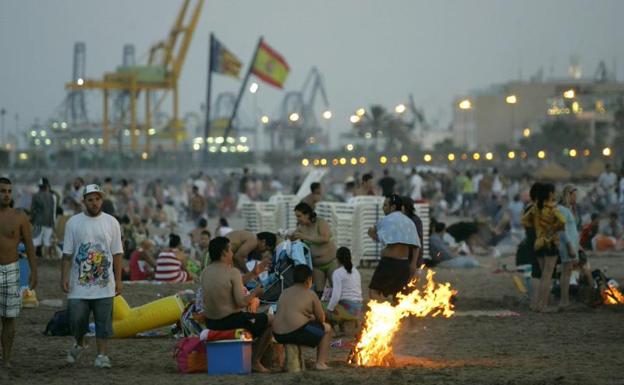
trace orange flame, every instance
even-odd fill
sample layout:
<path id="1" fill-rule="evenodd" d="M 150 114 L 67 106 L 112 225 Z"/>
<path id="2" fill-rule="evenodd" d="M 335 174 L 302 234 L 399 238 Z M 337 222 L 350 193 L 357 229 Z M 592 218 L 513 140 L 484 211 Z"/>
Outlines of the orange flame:
<path id="1" fill-rule="evenodd" d="M 429 315 L 433 317 L 441 315 L 447 318 L 454 314 L 454 306 L 451 302 L 451 297 L 458 292 L 452 290 L 449 283 L 438 284 L 433 281 L 434 272 L 430 269 L 427 273 L 427 283 L 421 291 L 416 286 L 418 282 L 418 278 L 411 281 L 407 287 L 412 290 L 406 294 L 397 294 L 396 299 L 397 303 L 394 305 L 388 302 L 380 302 L 373 300 L 369 302 L 364 324 L 360 337 L 349 357 L 349 363 L 361 366 L 392 366 L 394 361 L 392 343 L 394 336 L 399 329 L 401 320 L 409 316 L 424 317 Z"/>
<path id="2" fill-rule="evenodd" d="M 602 293 L 605 304 L 612 305 L 624 304 L 624 295 L 614 286 L 608 285 L 606 289 Z"/>

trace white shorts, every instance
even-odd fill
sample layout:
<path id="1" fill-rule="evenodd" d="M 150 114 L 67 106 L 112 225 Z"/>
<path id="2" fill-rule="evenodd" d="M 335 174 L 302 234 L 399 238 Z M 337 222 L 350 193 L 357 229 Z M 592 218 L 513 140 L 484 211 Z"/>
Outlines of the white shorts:
<path id="1" fill-rule="evenodd" d="M 33 233 L 33 243 L 34 247 L 45 246 L 43 247 L 48 247 L 52 246 L 52 237 L 53 231 L 52 227 L 42 226 L 35 226 Z"/>

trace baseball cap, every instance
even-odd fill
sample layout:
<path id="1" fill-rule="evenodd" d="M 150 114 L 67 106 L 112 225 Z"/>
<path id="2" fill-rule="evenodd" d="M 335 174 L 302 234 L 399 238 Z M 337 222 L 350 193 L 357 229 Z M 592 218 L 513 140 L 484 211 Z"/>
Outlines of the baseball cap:
<path id="1" fill-rule="evenodd" d="M 83 197 L 84 197 L 89 194 L 94 193 L 98 193 L 102 196 L 103 195 L 103 191 L 101 189 L 99 185 L 95 184 L 90 184 L 86 186 L 83 193 Z"/>

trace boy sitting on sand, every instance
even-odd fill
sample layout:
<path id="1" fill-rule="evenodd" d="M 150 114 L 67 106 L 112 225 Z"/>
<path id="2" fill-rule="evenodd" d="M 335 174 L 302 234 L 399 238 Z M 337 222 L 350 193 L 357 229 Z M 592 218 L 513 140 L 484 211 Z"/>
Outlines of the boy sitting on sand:
<path id="1" fill-rule="evenodd" d="M 311 289 L 313 281 L 311 269 L 305 265 L 296 265 L 294 269 L 294 285 L 285 290 L 279 298 L 273 326 L 273 334 L 276 341 L 281 344 L 302 345 L 313 347 L 317 347 L 317 358 L 315 368 L 320 371 L 330 369 L 327 365 L 331 336 L 331 326 L 325 322 L 325 314 L 319 298 Z"/>

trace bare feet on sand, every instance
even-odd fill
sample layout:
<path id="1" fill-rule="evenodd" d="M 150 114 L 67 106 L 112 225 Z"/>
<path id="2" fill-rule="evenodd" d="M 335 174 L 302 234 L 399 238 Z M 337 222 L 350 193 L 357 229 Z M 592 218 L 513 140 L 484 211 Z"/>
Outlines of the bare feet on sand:
<path id="1" fill-rule="evenodd" d="M 318 364 L 318 362 L 315 366 L 315 369 L 318 370 L 322 371 L 324 370 L 328 370 L 330 369 L 328 365 L 324 364 Z"/>
<path id="2" fill-rule="evenodd" d="M 256 373 L 269 373 L 272 372 L 261 364 L 259 363 L 257 363 L 252 366 L 252 371 Z"/>

